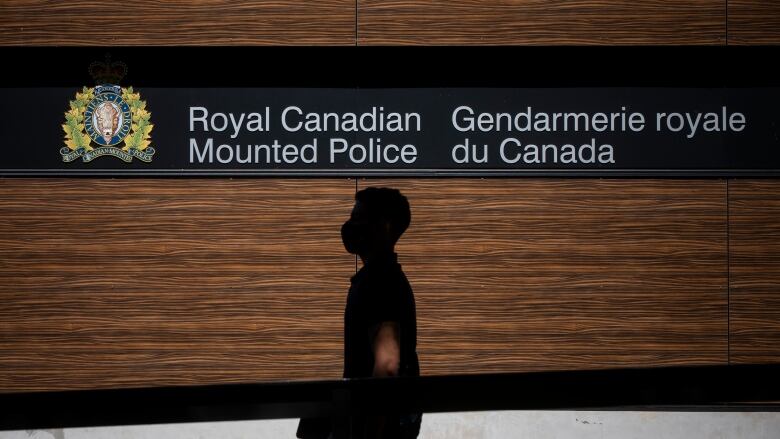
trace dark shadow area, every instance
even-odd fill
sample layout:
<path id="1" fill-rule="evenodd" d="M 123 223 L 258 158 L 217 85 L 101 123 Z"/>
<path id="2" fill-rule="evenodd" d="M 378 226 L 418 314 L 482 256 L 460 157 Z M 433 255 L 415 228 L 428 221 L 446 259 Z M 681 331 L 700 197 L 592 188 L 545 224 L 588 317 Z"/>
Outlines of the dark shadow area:
<path id="1" fill-rule="evenodd" d="M 13 393 L 0 394 L 0 430 L 42 429 L 77 427 L 312 417 L 332 417 L 342 422 L 355 415 L 380 414 L 391 410 L 428 413 L 497 410 L 545 410 L 718 411 L 780 411 L 780 364 L 761 365 L 697 366 L 492 374 L 347 379 L 326 381 L 160 387 L 146 388 Z"/>

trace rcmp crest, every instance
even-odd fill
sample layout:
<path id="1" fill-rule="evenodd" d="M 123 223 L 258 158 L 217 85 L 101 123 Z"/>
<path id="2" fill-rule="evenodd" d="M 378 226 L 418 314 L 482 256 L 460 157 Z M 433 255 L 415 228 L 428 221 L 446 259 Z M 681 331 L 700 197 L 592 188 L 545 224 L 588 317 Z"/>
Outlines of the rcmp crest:
<path id="1" fill-rule="evenodd" d="M 127 69 L 124 63 L 111 61 L 107 55 L 105 62 L 96 62 L 91 64 L 89 70 L 98 85 L 90 88 L 84 87 L 69 104 L 70 108 L 65 114 L 65 122 L 62 126 L 65 133 L 65 146 L 59 149 L 64 162 L 70 162 L 80 157 L 84 163 L 104 155 L 112 155 L 126 162 L 131 162 L 134 156 L 143 162 L 150 162 L 156 150 L 151 145 L 150 134 L 154 125 L 150 122 L 151 113 L 146 110 L 146 102 L 140 99 L 140 94 L 131 87 L 124 88 L 116 85 L 126 73 Z"/>

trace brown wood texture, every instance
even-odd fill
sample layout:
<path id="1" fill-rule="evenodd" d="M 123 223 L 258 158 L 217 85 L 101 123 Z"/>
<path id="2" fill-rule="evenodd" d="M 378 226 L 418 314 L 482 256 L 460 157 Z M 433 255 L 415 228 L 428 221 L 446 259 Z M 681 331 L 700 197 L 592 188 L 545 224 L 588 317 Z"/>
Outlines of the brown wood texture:
<path id="1" fill-rule="evenodd" d="M 758 45 L 762 44 L 775 45 L 780 44 L 780 2 L 776 0 L 728 0 L 728 45 Z"/>
<path id="2" fill-rule="evenodd" d="M 345 253 L 337 231 L 352 207 L 355 181 L 311 179 L 0 179 L 0 392 L 337 378 L 341 375 L 343 310 L 348 279 L 354 272 L 354 258 Z M 359 183 L 398 186 L 411 198 L 414 223 L 397 248 L 417 296 L 421 363 L 425 375 L 646 365 L 725 363 L 727 344 L 725 182 L 717 180 L 373 179 Z"/>
<path id="3" fill-rule="evenodd" d="M 340 225 L 349 215 L 354 195 L 355 180 L 237 179 L 4 179 L 0 179 L 0 388 L 1 392 L 93 388 L 126 387 L 341 378 L 342 367 L 342 322 L 346 292 L 355 268 L 355 259 L 344 251 L 340 237 Z"/>
<path id="4" fill-rule="evenodd" d="M 353 0 L 326 0 L 314 1 L 292 0 L 246 0 L 242 1 L 214 0 L 203 1 L 189 0 L 161 1 L 139 0 L 113 5 L 95 1 L 78 0 L 65 2 L 37 0 L 4 0 L 0 5 L 0 45 L 77 45 L 100 46 L 155 45 L 310 45 L 314 44 L 355 45 L 355 5 Z"/>
<path id="5" fill-rule="evenodd" d="M 727 363 L 726 189 L 724 180 L 518 179 L 359 179 L 359 188 L 378 186 L 398 187 L 408 198 L 412 207 L 412 224 L 397 246 L 400 261 L 412 284 L 417 303 L 419 356 L 423 375 L 434 374 Z"/>
<path id="6" fill-rule="evenodd" d="M 416 44 L 425 45 L 453 44 L 476 45 L 613 45 L 635 44 L 660 45 L 675 44 L 719 45 L 726 43 L 726 0 L 693 0 L 637 1 L 619 0 L 593 1 L 567 0 L 516 0 L 493 2 L 470 0 L 438 0 L 416 1 L 386 0 L 358 0 L 358 45 Z M 543 68 L 543 66 L 523 66 L 523 68 Z M 573 71 L 584 66 L 572 66 Z M 518 63 L 522 66 L 522 60 L 511 60 Z"/>
<path id="7" fill-rule="evenodd" d="M 729 181 L 730 322 L 730 358 L 732 363 L 780 362 L 780 180 L 746 180 L 736 179 Z"/>

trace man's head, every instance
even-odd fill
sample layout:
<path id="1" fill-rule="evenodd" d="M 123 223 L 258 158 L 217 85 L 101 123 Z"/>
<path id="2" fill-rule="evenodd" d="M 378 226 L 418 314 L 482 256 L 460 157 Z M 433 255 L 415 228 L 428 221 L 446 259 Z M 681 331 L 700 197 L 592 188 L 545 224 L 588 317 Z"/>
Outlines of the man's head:
<path id="1" fill-rule="evenodd" d="M 411 215 L 408 200 L 397 189 L 369 187 L 356 193 L 355 198 L 356 202 L 349 219 L 342 227 L 342 238 L 347 252 L 363 255 L 367 253 L 379 253 L 385 251 L 392 251 L 395 244 L 410 224 Z"/>

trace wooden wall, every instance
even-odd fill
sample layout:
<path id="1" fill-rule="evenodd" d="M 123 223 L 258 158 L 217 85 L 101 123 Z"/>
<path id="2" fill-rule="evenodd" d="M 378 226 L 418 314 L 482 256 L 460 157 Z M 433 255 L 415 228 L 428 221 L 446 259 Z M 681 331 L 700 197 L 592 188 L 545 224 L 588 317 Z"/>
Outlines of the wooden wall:
<path id="1" fill-rule="evenodd" d="M 5 391 L 330 378 L 340 377 L 342 314 L 349 276 L 355 272 L 355 259 L 343 252 L 338 229 L 348 215 L 356 187 L 355 181 L 312 179 L 5 179 L 0 179 L 0 290 L 0 388 Z M 652 365 L 727 363 L 728 329 L 726 182 L 722 180 L 376 179 L 357 182 L 357 188 L 384 184 L 399 188 L 411 199 L 414 223 L 398 247 L 418 301 L 420 356 L 424 374 L 466 373 Z"/>
<path id="2" fill-rule="evenodd" d="M 728 0 L 728 44 L 733 45 L 775 45 L 780 44 L 780 2 L 773 0 Z"/>
<path id="3" fill-rule="evenodd" d="M 351 209 L 355 180 L 177 179 L 0 179 L 0 387 L 1 391 L 195 384 L 289 379 L 338 378 L 342 364 L 342 319 L 345 291 L 355 267 L 355 258 L 344 252 L 338 231 Z"/>
<path id="4" fill-rule="evenodd" d="M 627 0 L 587 1 L 559 0 L 513 0 L 498 2 L 470 0 L 324 0 L 315 2 L 298 0 L 197 1 L 183 0 L 163 2 L 140 0 L 124 2 L 121 8 L 112 8 L 95 1 L 54 2 L 41 0 L 5 0 L 0 5 L 0 45 L 76 45 L 99 46 L 156 45 L 379 45 L 398 44 L 523 45 L 677 45 L 780 44 L 780 7 L 776 0 L 669 0 L 657 2 L 639 2 Z"/>
<path id="5" fill-rule="evenodd" d="M 371 185 L 399 186 L 413 202 L 413 226 L 398 247 L 414 288 L 418 301 L 420 354 L 424 374 L 460 373 L 682 364 L 710 364 L 780 361 L 780 180 L 528 179 L 399 179 L 395 180 L 301 179 L 0 179 L 0 392 L 15 391 L 340 378 L 342 315 L 346 290 L 357 261 L 343 251 L 337 229 L 350 211 L 354 189 Z M 129 2 L 113 9 L 88 1 L 11 0 L 0 3 L 0 45 L 383 45 L 387 44 L 538 45 L 671 45 L 780 44 L 780 9 L 774 0 L 710 0 L 651 2 L 606 1 L 596 2 L 511 0 L 505 2 L 332 0 L 316 2 L 289 0 Z"/>
<path id="6" fill-rule="evenodd" d="M 659 2 L 641 2 L 626 0 L 586 1 L 558 0 L 514 0 L 498 2 L 467 0 L 430 0 L 426 1 L 378 0 L 358 0 L 358 39 L 361 44 L 468 44 L 472 45 L 499 44 L 519 45 L 582 44 L 690 44 L 707 45 L 724 44 L 726 40 L 725 0 L 670 0 Z"/>
<path id="7" fill-rule="evenodd" d="M 746 180 L 738 179 L 730 181 L 729 188 L 730 323 L 730 359 L 735 363 L 780 362 L 780 180 Z"/>
<path id="8" fill-rule="evenodd" d="M 247 1 L 215 0 L 202 1 L 188 0 L 163 1 L 145 0 L 133 0 L 114 5 L 96 1 L 81 0 L 66 2 L 55 2 L 43 0 L 4 0 L 0 5 L 0 45 L 75 45 L 98 46 L 159 45 L 307 45 L 312 44 L 353 45 L 355 22 L 354 0 L 320 0 L 316 1 L 296 0 L 251 0 Z"/>
<path id="9" fill-rule="evenodd" d="M 413 220 L 410 229 L 397 248 L 415 292 L 418 309 L 420 360 L 425 373 L 433 374 L 689 364 L 727 363 L 726 183 L 722 180 L 453 179 L 360 180 L 359 188 L 375 185 L 397 187 L 411 200 Z"/>

